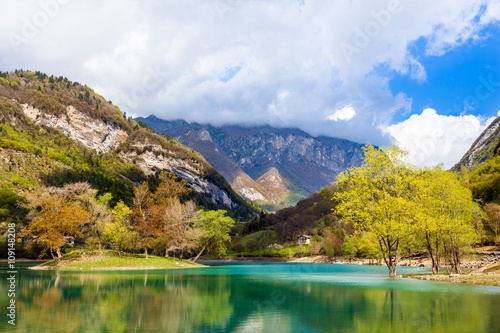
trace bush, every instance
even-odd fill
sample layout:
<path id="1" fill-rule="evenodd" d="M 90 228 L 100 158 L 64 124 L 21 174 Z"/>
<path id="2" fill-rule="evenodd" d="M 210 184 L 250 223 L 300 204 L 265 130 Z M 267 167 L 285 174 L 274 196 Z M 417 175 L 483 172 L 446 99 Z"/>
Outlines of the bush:
<path id="1" fill-rule="evenodd" d="M 233 251 L 240 253 L 244 251 L 245 251 L 245 247 L 244 245 L 240 243 L 237 243 L 233 245 L 232 248 Z"/>

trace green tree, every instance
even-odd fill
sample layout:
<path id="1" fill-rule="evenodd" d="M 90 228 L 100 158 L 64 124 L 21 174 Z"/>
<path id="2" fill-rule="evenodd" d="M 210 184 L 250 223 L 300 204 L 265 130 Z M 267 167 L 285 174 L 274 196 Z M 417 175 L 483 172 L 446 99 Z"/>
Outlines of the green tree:
<path id="1" fill-rule="evenodd" d="M 113 218 L 113 222 L 105 225 L 104 236 L 109 243 L 114 245 L 119 254 L 120 254 L 123 249 L 133 247 L 132 241 L 136 238 L 136 233 L 131 226 L 130 221 L 132 214 L 132 210 L 128 206 L 123 203 L 123 201 L 119 201 L 115 207 L 111 211 Z"/>
<path id="2" fill-rule="evenodd" d="M 500 230 L 500 205 L 493 203 L 489 203 L 484 206 L 484 209 L 487 215 L 487 225 L 494 235 L 494 241 L 496 245 L 500 244 L 500 240 L 499 236 Z"/>
<path id="3" fill-rule="evenodd" d="M 370 260 L 370 264 L 372 264 L 374 260 L 378 261 L 381 257 L 380 247 L 377 244 L 377 238 L 373 233 L 365 232 L 358 241 L 358 251 L 360 255 Z"/>
<path id="4" fill-rule="evenodd" d="M 352 223 L 358 232 L 372 232 L 376 238 L 391 277 L 396 275 L 399 256 L 400 243 L 415 231 L 414 223 L 415 219 L 413 212 L 416 204 L 412 201 L 414 172 L 403 160 L 405 152 L 395 146 L 378 149 L 370 145 L 363 147 L 365 158 L 362 167 L 348 169 L 338 177 L 339 192 L 334 193 L 333 199 L 337 204 L 333 211 L 341 217 L 344 224 Z"/>
<path id="5" fill-rule="evenodd" d="M 469 174 L 470 187 L 473 194 L 474 198 L 484 204 L 492 202 L 495 203 L 500 204 L 500 156 L 495 156 L 490 158 Z"/>
<path id="6" fill-rule="evenodd" d="M 227 216 L 227 212 L 223 210 L 203 210 L 198 213 L 197 224 L 201 228 L 202 232 L 198 240 L 198 244 L 202 248 L 193 261 L 197 261 L 201 255 L 206 249 L 208 253 L 212 253 L 218 255 L 223 255 L 226 251 L 226 243 L 231 240 L 229 233 L 235 222 L 231 217 Z"/>
<path id="7" fill-rule="evenodd" d="M 474 222 L 478 208 L 472 199 L 472 195 L 469 189 L 464 187 L 456 174 L 436 168 L 424 170 L 415 178 L 419 189 L 415 193 L 417 224 L 419 239 L 423 242 L 431 257 L 433 274 L 438 274 L 443 253 L 446 250 L 453 266 L 458 273 L 460 269 L 460 254 L 463 247 L 469 245 L 478 240 Z"/>
<path id="8" fill-rule="evenodd" d="M 353 257 L 355 256 L 357 252 L 356 237 L 354 236 L 346 236 L 342 245 L 342 251 L 344 255 L 348 257 L 350 262 L 351 262 Z"/>

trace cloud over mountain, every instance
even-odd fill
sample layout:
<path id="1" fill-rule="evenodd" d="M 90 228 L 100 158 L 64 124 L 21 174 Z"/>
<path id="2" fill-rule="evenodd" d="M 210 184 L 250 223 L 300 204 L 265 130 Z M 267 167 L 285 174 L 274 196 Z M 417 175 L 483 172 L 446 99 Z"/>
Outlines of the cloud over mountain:
<path id="1" fill-rule="evenodd" d="M 216 0 L 202 1 L 188 0 L 173 2 L 124 0 L 90 1 L 47 0 L 41 1 L 3 2 L 0 6 L 5 14 L 0 23 L 0 67 L 5 69 L 30 68 L 78 79 L 111 99 L 130 115 L 139 116 L 153 113 L 164 119 L 182 119 L 217 125 L 232 123 L 263 124 L 286 127 L 298 127 L 314 135 L 322 134 L 381 145 L 390 143 L 382 129 L 394 123 L 395 118 L 421 111 L 412 109 L 412 97 L 390 85 L 392 75 L 399 75 L 421 84 L 429 79 L 427 69 L 422 63 L 421 57 L 439 56 L 469 42 L 483 40 L 482 29 L 498 22 L 500 15 L 499 1 L 473 0 L 415 1 L 339 1 L 331 2 L 307 0 L 268 1 Z"/>
<path id="2" fill-rule="evenodd" d="M 445 168 L 451 168 L 463 155 L 470 147 L 471 143 L 478 137 L 494 118 L 490 118 L 485 122 L 481 123 L 477 117 L 471 115 L 455 116 L 446 116 L 437 114 L 436 110 L 428 108 L 424 110 L 418 115 L 413 115 L 408 119 L 400 123 L 386 127 L 385 132 L 394 138 L 396 144 L 408 151 L 408 161 L 417 166 L 421 166 L 436 165 L 442 163 Z"/>

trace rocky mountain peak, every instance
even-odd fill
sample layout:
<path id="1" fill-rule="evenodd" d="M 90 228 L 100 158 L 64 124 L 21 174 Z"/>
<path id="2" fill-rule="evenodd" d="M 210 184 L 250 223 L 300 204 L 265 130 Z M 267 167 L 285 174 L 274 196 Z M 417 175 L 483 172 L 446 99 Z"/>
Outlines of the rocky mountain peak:
<path id="1" fill-rule="evenodd" d="M 362 145 L 346 140 L 327 137 L 314 137 L 298 129 L 288 128 L 273 128 L 269 126 L 244 127 L 240 126 L 225 126 L 217 127 L 209 125 L 191 124 L 184 121 L 164 121 L 152 116 L 145 118 L 137 118 L 160 133 L 174 137 L 182 143 L 200 152 L 231 184 L 236 191 L 250 200 L 262 201 L 263 197 L 273 208 L 288 206 L 311 193 L 334 182 L 338 173 L 349 167 L 360 165 L 363 160 Z"/>

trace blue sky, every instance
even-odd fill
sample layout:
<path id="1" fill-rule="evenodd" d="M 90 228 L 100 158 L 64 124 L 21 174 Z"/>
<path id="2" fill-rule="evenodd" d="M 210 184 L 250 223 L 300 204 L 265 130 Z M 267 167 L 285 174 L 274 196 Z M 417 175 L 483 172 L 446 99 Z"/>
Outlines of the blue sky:
<path id="1" fill-rule="evenodd" d="M 495 116 L 500 106 L 500 95 L 497 91 L 500 87 L 500 28 L 496 26 L 490 26 L 481 31 L 481 35 L 485 37 L 482 41 L 470 42 L 440 56 L 425 56 L 422 45 L 425 41 L 418 42 L 411 52 L 421 55 L 420 61 L 427 71 L 427 80 L 421 84 L 403 75 L 391 75 L 390 86 L 392 93 L 402 92 L 413 98 L 412 110 L 422 110 L 426 108 L 432 108 L 440 110 L 440 114 L 458 116 L 466 113 L 486 117 Z M 405 116 L 401 115 L 394 118 L 393 121 L 403 121 Z"/>
<path id="2" fill-rule="evenodd" d="M 0 1 L 0 11 L 5 14 L 0 22 L 0 70 L 30 69 L 68 78 L 86 84 L 113 102 L 129 115 L 142 116 L 153 114 L 164 119 L 183 119 L 202 123 L 255 125 L 264 124 L 280 127 L 297 127 L 314 135 L 325 135 L 381 145 L 396 143 L 409 152 L 409 162 L 419 166 L 432 166 L 442 162 L 448 168 L 459 160 L 477 137 L 498 114 L 500 107 L 500 26 L 500 0 L 372 0 L 284 0 L 280 1 L 248 0 L 87 0 Z"/>

